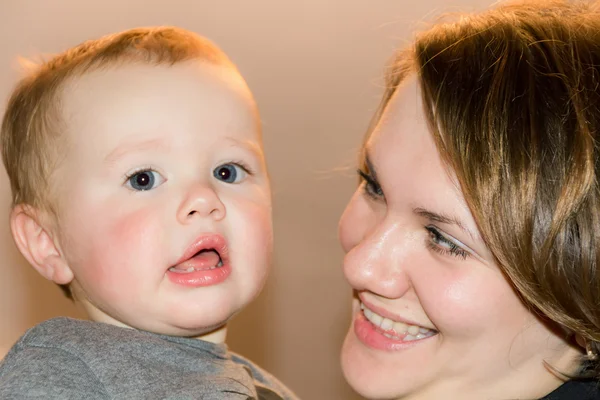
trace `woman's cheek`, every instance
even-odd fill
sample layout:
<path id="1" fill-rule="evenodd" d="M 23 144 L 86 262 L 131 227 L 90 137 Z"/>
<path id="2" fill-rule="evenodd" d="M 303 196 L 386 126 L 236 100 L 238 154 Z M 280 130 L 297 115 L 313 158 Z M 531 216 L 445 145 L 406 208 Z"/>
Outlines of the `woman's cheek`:
<path id="1" fill-rule="evenodd" d="M 428 286 L 423 289 L 431 292 L 430 296 L 420 296 L 424 309 L 438 329 L 444 334 L 463 336 L 469 336 L 480 333 L 482 327 L 488 325 L 491 316 L 490 311 L 494 309 L 493 300 L 499 295 L 497 285 L 487 280 L 482 276 L 478 276 L 471 273 L 467 274 L 451 271 L 444 271 L 428 279 Z"/>

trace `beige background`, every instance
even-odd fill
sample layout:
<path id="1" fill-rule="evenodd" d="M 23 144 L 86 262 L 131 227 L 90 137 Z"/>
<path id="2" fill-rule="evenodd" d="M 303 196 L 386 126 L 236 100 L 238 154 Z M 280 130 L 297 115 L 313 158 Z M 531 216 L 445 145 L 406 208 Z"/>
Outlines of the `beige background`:
<path id="1" fill-rule="evenodd" d="M 410 38 L 410 33 L 441 12 L 478 9 L 490 4 L 491 0 L 422 0 L 168 0 L 0 0 L 0 98 L 3 106 L 18 75 L 16 57 L 58 52 L 89 38 L 136 26 L 165 24 L 182 26 L 207 36 L 223 48 L 237 64 L 254 92 L 263 116 L 267 156 L 273 180 L 275 207 L 275 267 L 263 295 L 231 324 L 229 343 L 233 349 L 251 358 L 281 378 L 304 399 L 356 399 L 343 380 L 338 364 L 339 348 L 348 325 L 350 292 L 341 272 L 342 253 L 337 241 L 337 221 L 356 184 L 354 170 L 356 149 L 379 98 L 383 66 L 396 47 Z M 0 174 L 0 356 L 29 326 L 57 315 L 78 316 L 77 312 L 55 287 L 34 274 L 15 249 L 8 229 L 9 187 L 3 167 Z"/>

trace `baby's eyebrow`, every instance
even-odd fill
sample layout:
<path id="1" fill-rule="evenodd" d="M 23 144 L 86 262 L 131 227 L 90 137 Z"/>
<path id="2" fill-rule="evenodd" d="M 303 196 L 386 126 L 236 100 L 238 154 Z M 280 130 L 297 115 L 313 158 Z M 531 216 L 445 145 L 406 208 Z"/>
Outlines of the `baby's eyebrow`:
<path id="1" fill-rule="evenodd" d="M 111 151 L 104 159 L 105 163 L 109 164 L 113 164 L 125 155 L 131 152 L 151 149 L 162 148 L 164 149 L 167 144 L 161 139 L 148 139 L 150 140 L 138 141 L 134 141 L 120 145 Z"/>
<path id="2" fill-rule="evenodd" d="M 251 152 L 257 156 L 257 157 L 262 158 L 263 156 L 263 151 L 261 145 L 252 140 L 239 140 L 232 137 L 225 138 L 233 144 L 231 145 L 235 147 L 239 146 Z"/>

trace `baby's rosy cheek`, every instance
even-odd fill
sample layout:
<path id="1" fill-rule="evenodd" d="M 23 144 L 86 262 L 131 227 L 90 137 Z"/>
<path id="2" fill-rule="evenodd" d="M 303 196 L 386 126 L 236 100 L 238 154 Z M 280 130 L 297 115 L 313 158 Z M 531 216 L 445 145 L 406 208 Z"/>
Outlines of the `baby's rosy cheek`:
<path id="1" fill-rule="evenodd" d="M 156 236 L 160 229 L 160 224 L 157 217 L 157 214 L 143 209 L 121 215 L 112 220 L 106 228 L 106 234 L 110 241 L 114 243 L 116 247 L 123 248 L 129 247 L 131 252 L 142 251 L 147 242 L 152 239 L 157 240 Z"/>
<path id="2" fill-rule="evenodd" d="M 153 257 L 153 253 L 158 250 L 162 240 L 160 225 L 155 214 L 142 210 L 113 217 L 99 221 L 93 234 L 91 246 L 89 253 L 89 261 L 95 265 L 94 269 L 98 279 L 114 275 L 110 270 L 116 267 L 121 268 L 127 265 L 129 270 L 145 259 Z"/>

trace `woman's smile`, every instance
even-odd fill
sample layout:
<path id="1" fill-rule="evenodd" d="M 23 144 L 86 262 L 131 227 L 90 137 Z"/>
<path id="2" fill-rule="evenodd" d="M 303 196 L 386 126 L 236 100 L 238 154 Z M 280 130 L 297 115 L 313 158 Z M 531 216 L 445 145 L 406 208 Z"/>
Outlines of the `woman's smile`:
<path id="1" fill-rule="evenodd" d="M 359 306 L 355 314 L 353 323 L 354 329 L 354 333 L 359 340 L 366 345 L 374 349 L 389 351 L 396 351 L 405 349 L 418 344 L 438 334 L 436 330 L 424 327 L 415 323 L 409 322 L 373 305 L 367 305 L 359 300 Z"/>

